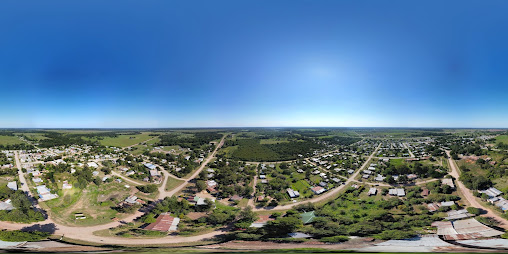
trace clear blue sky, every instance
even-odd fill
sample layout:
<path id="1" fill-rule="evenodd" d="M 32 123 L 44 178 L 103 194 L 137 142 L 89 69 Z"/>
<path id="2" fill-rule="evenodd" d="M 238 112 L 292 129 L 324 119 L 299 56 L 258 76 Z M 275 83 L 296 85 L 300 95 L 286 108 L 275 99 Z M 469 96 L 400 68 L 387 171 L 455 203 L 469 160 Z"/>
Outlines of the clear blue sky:
<path id="1" fill-rule="evenodd" d="M 123 0 L 31 1 L 5 0 L 0 2 L 0 127 L 204 127 L 227 126 L 386 126 L 409 127 L 508 127 L 508 4 L 507 0 L 471 1 L 383 1 L 249 0 L 215 1 Z"/>

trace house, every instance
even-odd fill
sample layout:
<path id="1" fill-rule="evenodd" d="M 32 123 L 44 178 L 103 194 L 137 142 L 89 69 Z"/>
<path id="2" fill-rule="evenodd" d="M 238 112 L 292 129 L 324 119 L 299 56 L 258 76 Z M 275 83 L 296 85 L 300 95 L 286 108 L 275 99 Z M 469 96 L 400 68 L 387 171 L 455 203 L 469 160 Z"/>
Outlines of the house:
<path id="1" fill-rule="evenodd" d="M 320 181 L 319 186 L 324 187 L 328 186 L 327 185 L 327 183 L 325 182 L 321 182 Z"/>
<path id="2" fill-rule="evenodd" d="M 150 176 L 155 177 L 161 177 L 161 173 L 157 170 L 155 169 L 153 170 L 149 170 Z"/>
<path id="3" fill-rule="evenodd" d="M 270 216 L 272 215 L 260 215 L 258 219 L 250 225 L 250 227 L 259 228 L 260 228 L 266 225 L 268 221 L 272 221 L 275 219 Z"/>
<path id="4" fill-rule="evenodd" d="M 407 177 L 409 180 L 414 180 L 418 178 L 419 177 L 415 174 L 408 174 Z"/>
<path id="5" fill-rule="evenodd" d="M 330 179 L 336 183 L 340 183 L 340 179 L 336 178 L 334 178 Z"/>
<path id="6" fill-rule="evenodd" d="M 179 218 L 170 216 L 170 212 L 166 212 L 161 214 L 157 217 L 156 222 L 150 224 L 143 229 L 148 230 L 163 232 L 176 231 L 180 220 Z"/>
<path id="7" fill-rule="evenodd" d="M 398 188 L 396 189 L 389 189 L 389 195 L 401 197 L 404 197 L 405 196 L 405 192 L 404 189 Z"/>
<path id="8" fill-rule="evenodd" d="M 37 177 L 38 178 L 34 178 L 32 179 L 34 183 L 42 183 L 43 181 L 41 178 Z"/>
<path id="9" fill-rule="evenodd" d="M 234 194 L 236 195 L 234 195 L 228 200 L 233 201 L 239 201 L 243 199 L 241 196 Z"/>
<path id="10" fill-rule="evenodd" d="M 311 190 L 312 190 L 314 194 L 318 195 L 326 191 L 326 189 L 324 189 L 324 188 L 320 186 L 315 186 L 317 187 L 312 187 Z"/>
<path id="11" fill-rule="evenodd" d="M 139 201 L 137 196 L 132 195 L 128 197 L 123 201 L 126 203 L 132 205 L 139 204 Z"/>
<path id="12" fill-rule="evenodd" d="M 127 172 L 126 171 L 126 176 L 134 175 L 135 173 L 135 172 L 131 170 Z"/>
<path id="13" fill-rule="evenodd" d="M 442 184 L 445 185 L 447 185 L 451 187 L 451 188 L 455 188 L 455 186 L 452 179 L 450 178 L 443 178 L 442 180 Z"/>
<path id="14" fill-rule="evenodd" d="M 373 187 L 371 187 L 368 192 L 368 196 L 375 195 L 376 195 L 377 191 L 377 189 Z"/>
<path id="15" fill-rule="evenodd" d="M 307 212 L 300 214 L 300 217 L 303 223 L 303 224 L 307 224 L 313 222 L 313 221 L 315 218 L 316 217 L 314 211 L 310 211 L 312 212 Z"/>
<path id="16" fill-rule="evenodd" d="M 348 170 L 347 171 L 348 174 L 353 174 L 354 172 L 354 170 L 350 169 Z"/>
<path id="17" fill-rule="evenodd" d="M 484 190 L 478 192 L 483 193 L 484 193 L 488 195 L 488 196 L 492 198 L 492 197 L 496 197 L 502 194 L 504 192 L 502 192 L 497 189 L 493 187 L 489 187 L 491 188 Z"/>
<path id="18" fill-rule="evenodd" d="M 430 212 L 434 212 L 438 210 L 440 206 L 438 205 L 440 204 L 434 203 L 431 203 L 427 204 L 427 206 Z"/>
<path id="19" fill-rule="evenodd" d="M 99 175 L 99 171 L 93 171 L 92 174 L 94 177 Z"/>
<path id="20" fill-rule="evenodd" d="M 12 204 L 10 199 L 7 200 L 2 202 L 0 202 L 0 210 L 5 210 L 9 211 L 15 209 L 13 205 Z"/>
<path id="21" fill-rule="evenodd" d="M 59 197 L 57 196 L 59 195 L 50 193 L 50 189 L 48 189 L 45 185 L 41 185 L 36 187 L 37 193 L 38 193 L 41 200 L 44 201 L 50 200 Z"/>
<path id="22" fill-rule="evenodd" d="M 295 198 L 299 197 L 299 192 L 291 189 L 292 188 L 288 188 L 287 191 L 287 192 L 290 197 L 291 198 Z"/>
<path id="23" fill-rule="evenodd" d="M 421 196 L 425 196 L 424 197 L 429 195 L 430 193 L 430 192 L 427 188 L 423 188 L 422 193 L 421 191 Z"/>
<path id="24" fill-rule="evenodd" d="M 383 176 L 379 174 L 378 174 L 375 179 L 375 181 L 379 181 L 380 182 L 384 181 L 385 178 L 387 178 Z"/>
<path id="25" fill-rule="evenodd" d="M 62 189 L 72 189 L 72 185 L 67 182 L 69 181 L 64 181 L 62 187 Z"/>
<path id="26" fill-rule="evenodd" d="M 260 175 L 259 178 L 262 179 L 266 179 L 266 175 Z"/>
<path id="27" fill-rule="evenodd" d="M 16 191 L 18 189 L 17 184 L 17 182 L 15 181 L 11 181 L 13 182 L 8 182 L 7 187 L 12 190 Z"/>
<path id="28" fill-rule="evenodd" d="M 155 170 L 157 167 L 154 165 L 150 163 L 145 163 L 144 166 L 150 170 Z"/>
<path id="29" fill-rule="evenodd" d="M 453 201 L 444 201 L 440 203 L 440 206 L 445 207 L 449 207 L 454 205 L 456 203 Z"/>
<path id="30" fill-rule="evenodd" d="M 99 167 L 97 163 L 95 162 L 89 162 L 88 161 L 87 166 L 93 168 L 98 168 Z"/>

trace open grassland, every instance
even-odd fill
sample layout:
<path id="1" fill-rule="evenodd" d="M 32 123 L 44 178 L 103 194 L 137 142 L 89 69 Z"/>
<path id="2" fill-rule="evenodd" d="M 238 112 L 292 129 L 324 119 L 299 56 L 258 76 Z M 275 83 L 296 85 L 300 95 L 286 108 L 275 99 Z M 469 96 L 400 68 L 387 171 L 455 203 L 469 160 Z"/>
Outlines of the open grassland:
<path id="1" fill-rule="evenodd" d="M 99 141 L 102 145 L 106 146 L 125 147 L 137 144 L 148 140 L 154 138 L 153 136 L 149 136 L 150 133 L 145 132 L 145 133 L 133 135 L 119 135 L 116 137 L 106 137 L 103 139 Z"/>
<path id="2" fill-rule="evenodd" d="M 508 144 L 508 135 L 501 135 L 497 137 L 496 138 L 496 143 L 501 143 L 501 142 L 505 144 Z"/>
<path id="3" fill-rule="evenodd" d="M 121 218 L 126 214 L 120 214 L 111 207 L 116 207 L 116 203 L 124 199 L 132 189 L 126 189 L 122 184 L 116 183 L 109 183 L 98 186 L 94 184 L 90 184 L 86 189 L 82 190 L 75 188 L 58 193 L 62 194 L 59 198 L 40 203 L 49 208 L 52 217 L 61 223 L 74 226 L 90 226 L 103 224 L 109 222 L 116 217 Z M 75 219 L 75 213 L 82 213 L 87 219 Z"/>
<path id="4" fill-rule="evenodd" d="M 19 137 L 15 136 L 0 136 L 0 145 L 9 145 L 20 144 L 24 143 Z"/>

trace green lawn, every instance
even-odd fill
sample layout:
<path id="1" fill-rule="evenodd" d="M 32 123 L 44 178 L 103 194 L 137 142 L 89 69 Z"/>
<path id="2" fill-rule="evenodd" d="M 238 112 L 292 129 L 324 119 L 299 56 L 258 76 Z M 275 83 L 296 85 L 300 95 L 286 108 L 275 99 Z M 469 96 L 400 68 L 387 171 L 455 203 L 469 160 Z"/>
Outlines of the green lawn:
<path id="1" fill-rule="evenodd" d="M 165 188 L 167 191 L 171 190 L 178 186 L 184 182 L 184 180 L 181 180 L 173 178 L 174 177 L 169 177 Z"/>
<path id="2" fill-rule="evenodd" d="M 131 135 L 117 135 L 119 136 L 113 138 L 111 137 L 105 137 L 104 139 L 100 140 L 100 143 L 105 146 L 125 147 L 133 145 L 150 139 L 154 137 L 153 136 L 149 136 L 150 133 L 141 133 L 143 134 Z M 155 139 L 153 141 L 155 142 L 159 139 Z"/>
<path id="3" fill-rule="evenodd" d="M 7 145 L 20 144 L 24 143 L 19 137 L 15 136 L 0 136 L 0 145 Z"/>
<path id="4" fill-rule="evenodd" d="M 496 138 L 496 143 L 504 142 L 502 143 L 507 144 L 508 144 L 508 135 L 501 135 L 497 137 Z"/>

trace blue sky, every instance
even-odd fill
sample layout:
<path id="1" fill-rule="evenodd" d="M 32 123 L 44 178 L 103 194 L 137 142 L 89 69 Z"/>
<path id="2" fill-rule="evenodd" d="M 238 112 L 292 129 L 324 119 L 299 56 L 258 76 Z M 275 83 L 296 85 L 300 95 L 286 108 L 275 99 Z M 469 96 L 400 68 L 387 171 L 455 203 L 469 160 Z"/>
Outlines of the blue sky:
<path id="1" fill-rule="evenodd" d="M 90 127 L 177 127 L 284 126 L 489 127 L 508 127 L 508 2 L 503 0 L 481 1 L 319 1 L 312 0 L 153 1 L 95 1 L 35 1 L 28 3 L 15 0 L 0 1 L 0 83 L 3 93 L 0 100 L 0 127 Z"/>

